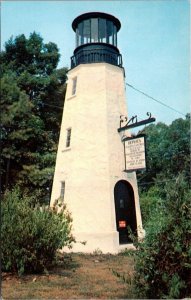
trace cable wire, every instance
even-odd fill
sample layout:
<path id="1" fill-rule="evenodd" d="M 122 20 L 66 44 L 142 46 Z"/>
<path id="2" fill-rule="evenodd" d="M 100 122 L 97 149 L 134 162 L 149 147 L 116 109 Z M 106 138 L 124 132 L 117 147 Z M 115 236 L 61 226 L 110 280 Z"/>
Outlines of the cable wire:
<path id="1" fill-rule="evenodd" d="M 151 99 L 160 104 L 168 108 L 169 109 L 170 109 L 184 116 L 186 115 L 181 112 L 168 105 L 161 101 L 156 99 L 156 98 L 153 97 L 134 87 L 134 86 L 128 83 L 125 84 L 130 87 L 136 91 Z"/>
<path id="2" fill-rule="evenodd" d="M 151 99 L 152 100 L 153 100 L 158 103 L 176 112 L 177 113 L 178 113 L 185 117 L 186 115 L 172 107 L 159 100 L 158 100 L 155 98 L 142 91 L 137 88 L 136 88 L 132 85 L 128 83 L 125 84 L 130 87 L 136 91 Z M 45 106 L 55 107 L 56 108 L 62 109 L 64 108 L 59 106 L 53 105 L 52 105 L 44 103 Z"/>

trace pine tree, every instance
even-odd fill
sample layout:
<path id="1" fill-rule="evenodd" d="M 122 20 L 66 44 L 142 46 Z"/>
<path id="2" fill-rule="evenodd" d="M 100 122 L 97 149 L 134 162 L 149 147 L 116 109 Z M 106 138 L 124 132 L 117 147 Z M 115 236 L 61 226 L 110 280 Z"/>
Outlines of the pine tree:
<path id="1" fill-rule="evenodd" d="M 41 36 L 35 32 L 30 35 L 28 39 L 23 34 L 9 40 L 5 45 L 5 51 L 1 52 L 1 107 L 3 112 L 1 120 L 1 134 L 2 152 L 1 161 L 2 191 L 17 185 L 21 186 L 23 191 L 27 191 L 38 195 L 39 201 L 43 201 L 48 197 L 52 182 L 58 138 L 64 101 L 66 76 L 67 68 L 56 69 L 59 61 L 60 56 L 57 45 L 51 42 L 44 44 Z"/>

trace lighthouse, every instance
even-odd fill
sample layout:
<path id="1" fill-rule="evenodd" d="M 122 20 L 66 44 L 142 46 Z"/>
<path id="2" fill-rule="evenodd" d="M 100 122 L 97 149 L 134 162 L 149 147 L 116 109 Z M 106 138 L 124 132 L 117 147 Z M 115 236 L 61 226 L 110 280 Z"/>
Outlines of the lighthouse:
<path id="1" fill-rule="evenodd" d="M 99 249 L 103 253 L 117 253 L 121 250 L 132 246 L 130 231 L 141 238 L 142 233 L 142 224 L 136 176 L 135 171 L 124 172 L 124 146 L 118 131 L 121 116 L 128 116 L 125 92 L 125 75 L 122 63 L 122 57 L 117 46 L 117 34 L 121 26 L 120 21 L 112 15 L 100 12 L 89 12 L 81 15 L 74 19 L 72 25 L 76 38 L 76 47 L 71 58 L 71 68 L 68 73 L 68 80 L 57 154 L 51 199 L 51 206 L 57 198 L 65 203 L 72 216 L 73 221 L 72 232 L 77 241 L 72 248 L 72 252 L 92 252 Z M 128 130 L 125 136 L 130 136 Z"/>

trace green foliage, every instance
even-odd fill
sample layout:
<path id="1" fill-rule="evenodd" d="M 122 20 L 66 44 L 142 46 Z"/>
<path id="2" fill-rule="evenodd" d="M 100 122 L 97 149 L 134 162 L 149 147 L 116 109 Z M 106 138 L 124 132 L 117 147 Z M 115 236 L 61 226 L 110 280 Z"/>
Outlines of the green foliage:
<path id="1" fill-rule="evenodd" d="M 1 238 L 3 242 L 1 245 L 1 250 L 2 270 L 17 272 L 20 274 L 31 272 L 40 272 L 45 270 L 55 260 L 56 256 L 57 250 L 65 246 L 70 247 L 74 239 L 71 233 L 71 228 L 72 220 L 70 215 L 67 211 L 65 206 L 56 202 L 53 208 L 36 206 L 34 204 L 36 201 L 33 197 L 21 196 L 20 192 L 17 188 L 12 191 L 7 191 L 3 198 L 1 210 L 1 220 L 2 224 L 1 229 Z"/>
<path id="2" fill-rule="evenodd" d="M 142 298 L 179 298 L 191 296 L 190 280 L 191 272 L 191 249 L 190 245 L 191 235 L 191 193 L 183 175 L 179 175 L 175 182 L 167 182 L 163 187 L 163 198 L 157 201 L 153 200 L 155 204 L 151 214 L 149 211 L 149 218 L 146 223 L 146 236 L 143 243 L 138 244 L 138 249 L 135 258 L 136 265 L 135 270 L 135 284 L 137 295 Z M 152 197 L 150 193 L 148 197 Z"/>
<path id="3" fill-rule="evenodd" d="M 148 221 L 152 216 L 154 212 L 158 207 L 159 204 L 161 200 L 161 194 L 159 189 L 157 186 L 153 186 L 147 191 L 149 192 L 144 192 L 140 193 L 140 204 L 142 216 L 143 227 L 145 227 L 145 226 Z"/>
<path id="4" fill-rule="evenodd" d="M 27 39 L 23 34 L 9 40 L 5 45 L 5 51 L 1 51 L 1 107 L 4 113 L 1 120 L 1 137 L 2 147 L 1 166 L 2 188 L 3 193 L 8 188 L 18 185 L 24 190 L 34 195 L 34 193 L 38 194 L 39 202 L 44 202 L 50 193 L 55 163 L 56 151 L 58 142 L 62 113 L 62 109 L 64 101 L 66 76 L 67 68 L 56 69 L 60 56 L 56 44 L 50 42 L 45 45 L 41 36 L 34 32 Z"/>
<path id="5" fill-rule="evenodd" d="M 47 74 L 51 74 L 53 70 L 57 67 L 60 55 L 59 56 L 57 45 L 51 42 L 47 43 L 49 44 L 44 44 L 41 36 L 35 32 L 30 34 L 29 40 L 27 39 L 24 34 L 18 35 L 14 40 L 12 36 L 5 44 L 5 52 L 3 56 L 3 62 L 9 62 L 11 67 L 17 74 L 21 74 L 27 70 L 30 74 L 34 74 L 38 73 L 42 75 Z"/>
<path id="6" fill-rule="evenodd" d="M 190 167 L 189 163 L 190 151 L 190 116 L 188 113 L 185 119 L 180 118 L 175 120 L 168 126 L 162 123 L 159 123 L 155 125 L 150 125 L 143 130 L 146 135 L 147 161 L 147 170 L 141 173 L 142 174 L 138 173 L 138 177 L 139 185 L 142 190 L 147 190 L 157 182 L 163 181 L 170 180 L 177 176 L 181 172 L 185 172 L 185 178 L 189 183 L 190 173 Z"/>

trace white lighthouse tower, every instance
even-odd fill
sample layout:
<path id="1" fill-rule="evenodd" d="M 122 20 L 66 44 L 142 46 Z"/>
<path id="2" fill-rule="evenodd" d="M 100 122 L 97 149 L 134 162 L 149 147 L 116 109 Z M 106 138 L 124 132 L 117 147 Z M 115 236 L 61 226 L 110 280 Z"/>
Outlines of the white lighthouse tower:
<path id="1" fill-rule="evenodd" d="M 71 68 L 68 73 L 68 81 L 58 148 L 51 200 L 51 206 L 56 199 L 61 198 L 73 216 L 73 234 L 78 242 L 74 244 L 72 251 L 91 252 L 98 249 L 105 253 L 116 253 L 132 244 L 127 225 L 139 237 L 142 231 L 142 225 L 136 176 L 135 172 L 124 172 L 124 147 L 118 129 L 121 115 L 127 116 L 127 111 L 125 95 L 125 85 L 124 70 L 122 66 L 122 57 L 117 47 L 117 33 L 121 26 L 120 21 L 113 16 L 105 13 L 93 12 L 80 15 L 73 21 L 72 26 L 76 34 L 76 48 L 71 59 Z M 80 241 L 87 241 L 84 246 Z"/>

